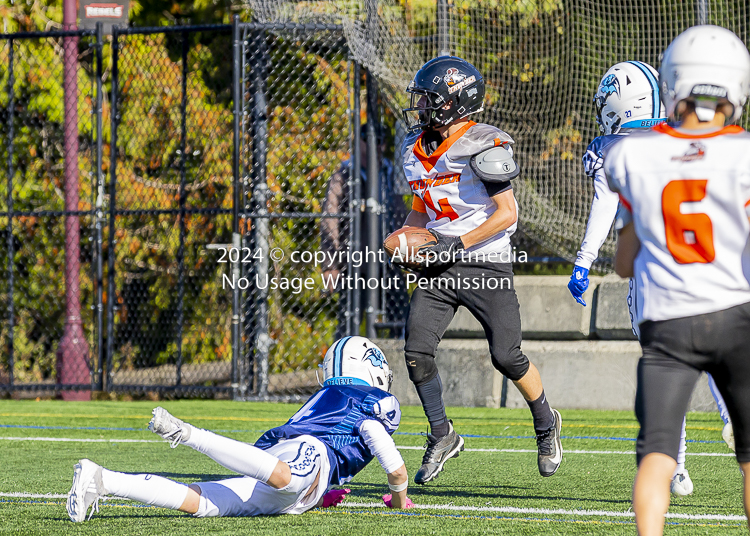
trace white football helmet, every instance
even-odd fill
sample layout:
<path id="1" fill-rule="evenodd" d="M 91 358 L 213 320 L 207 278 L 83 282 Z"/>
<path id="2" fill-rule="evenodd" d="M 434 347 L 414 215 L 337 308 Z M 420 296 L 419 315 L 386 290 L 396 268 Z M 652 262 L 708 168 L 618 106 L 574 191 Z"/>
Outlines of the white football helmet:
<path id="1" fill-rule="evenodd" d="M 601 80 L 594 98 L 597 122 L 603 135 L 616 134 L 622 129 L 651 127 L 665 120 L 664 110 L 660 100 L 657 71 L 646 63 L 635 61 L 628 61 L 615 64 L 605 74 Z"/>
<path id="2" fill-rule="evenodd" d="M 337 340 L 327 351 L 322 366 L 324 370 L 324 386 L 335 385 L 366 385 L 389 391 L 392 383 L 392 374 L 384 354 L 377 345 L 365 337 L 351 336 Z"/>
<path id="3" fill-rule="evenodd" d="M 669 117 L 674 118 L 677 105 L 680 101 L 689 100 L 695 103 L 697 116 L 702 121 L 710 121 L 713 117 L 717 104 L 724 100 L 728 101 L 734 108 L 727 122 L 734 122 L 739 119 L 750 89 L 750 55 L 746 46 L 734 33 L 727 29 L 711 25 L 699 25 L 688 29 L 675 38 L 663 54 L 660 72 L 660 81 L 663 99 Z"/>

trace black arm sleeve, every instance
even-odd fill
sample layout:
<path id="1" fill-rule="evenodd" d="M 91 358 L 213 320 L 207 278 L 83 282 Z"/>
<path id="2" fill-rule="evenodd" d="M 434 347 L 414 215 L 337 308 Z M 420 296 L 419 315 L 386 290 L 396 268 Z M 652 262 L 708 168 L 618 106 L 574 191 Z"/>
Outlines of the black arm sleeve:
<path id="1" fill-rule="evenodd" d="M 493 182 L 481 180 L 486 189 L 489 196 L 492 197 L 500 193 L 502 193 L 508 190 L 512 190 L 512 186 L 511 181 L 497 182 Z"/>

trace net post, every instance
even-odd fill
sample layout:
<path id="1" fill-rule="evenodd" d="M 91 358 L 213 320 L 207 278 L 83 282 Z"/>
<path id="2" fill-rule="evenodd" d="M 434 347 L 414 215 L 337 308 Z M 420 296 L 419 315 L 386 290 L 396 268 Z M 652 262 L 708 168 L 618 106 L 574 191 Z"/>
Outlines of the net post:
<path id="1" fill-rule="evenodd" d="M 107 296 L 107 348 L 106 357 L 107 363 L 106 372 L 107 378 L 106 385 L 108 393 L 112 391 L 114 348 L 114 343 L 115 283 L 115 257 L 116 239 L 115 228 L 116 206 L 116 184 L 117 142 L 118 108 L 119 60 L 118 27 L 114 26 L 112 30 L 112 62 L 111 85 L 110 114 L 110 168 L 108 217 L 109 221 L 108 265 L 107 270 L 108 287 Z"/>
<path id="2" fill-rule="evenodd" d="M 13 182 L 14 168 L 13 164 L 14 148 L 14 109 L 15 105 L 14 98 L 14 41 L 11 37 L 8 41 L 9 48 L 8 71 L 8 149 L 7 206 L 8 216 L 7 231 L 7 238 L 8 258 L 7 267 L 8 289 L 8 362 L 9 386 L 13 389 L 14 379 L 14 336 L 15 320 L 14 297 L 14 273 L 13 210 Z"/>
<path id="3" fill-rule="evenodd" d="M 708 24 L 708 0 L 696 0 L 696 19 L 698 25 L 703 25 Z"/>
<path id="4" fill-rule="evenodd" d="M 436 16 L 437 22 L 438 44 L 439 56 L 450 55 L 450 47 L 449 34 L 450 30 L 449 21 L 449 9 L 448 0 L 437 0 L 437 12 Z"/>
<path id="5" fill-rule="evenodd" d="M 352 220 L 351 231 L 351 251 L 360 251 L 362 246 L 361 233 L 362 198 L 361 177 L 361 106 L 360 98 L 361 94 L 361 64 L 355 59 L 353 70 L 353 108 L 352 157 L 350 161 L 351 167 L 349 177 L 351 186 L 352 198 L 350 202 L 350 212 Z M 353 291 L 348 284 L 345 288 L 351 299 L 347 300 L 347 322 L 346 331 L 347 335 L 354 335 L 359 334 L 361 319 L 361 293 Z M 360 268 L 354 266 L 349 254 L 349 274 L 355 278 L 360 274 Z"/>
<path id="6" fill-rule="evenodd" d="M 103 101 L 102 87 L 103 67 L 103 22 L 97 22 L 96 29 L 96 129 L 97 136 L 96 141 L 96 164 L 95 221 L 95 242 L 94 246 L 96 259 L 95 273 L 96 289 L 96 315 L 97 353 L 96 390 L 103 391 L 104 379 L 103 375 L 105 354 L 103 346 L 103 275 L 102 247 L 103 245 L 102 226 L 104 222 L 103 207 L 104 190 L 102 169 L 103 159 L 102 105 Z"/>
<path id="7" fill-rule="evenodd" d="M 367 103 L 367 123 L 366 127 L 367 141 L 367 162 L 366 166 L 367 178 L 367 199 L 366 206 L 368 235 L 367 249 L 366 254 L 373 254 L 379 250 L 380 244 L 379 229 L 380 201 L 379 167 L 376 131 L 378 118 L 377 91 L 377 79 L 368 69 L 366 81 Z M 379 311 L 379 293 L 377 287 L 372 289 L 368 283 L 367 287 L 366 329 L 367 337 L 372 339 L 377 336 L 375 325 Z M 379 279 L 380 263 L 376 260 L 367 260 L 366 274 L 368 282 Z"/>
<path id="8" fill-rule="evenodd" d="M 239 23 L 239 15 L 234 14 L 232 25 L 233 53 L 232 93 L 233 97 L 233 114 L 232 183 L 233 193 L 232 200 L 232 246 L 241 250 L 241 239 L 239 225 L 240 185 L 240 152 L 241 88 L 240 82 L 242 74 L 241 64 L 242 46 Z M 241 389 L 239 385 L 238 370 L 240 355 L 240 286 L 234 283 L 232 293 L 232 316 L 231 339 L 232 349 L 231 382 L 234 400 L 239 397 Z M 237 262 L 232 263 L 232 281 L 237 282 L 240 277 L 240 264 L 238 256 Z"/>

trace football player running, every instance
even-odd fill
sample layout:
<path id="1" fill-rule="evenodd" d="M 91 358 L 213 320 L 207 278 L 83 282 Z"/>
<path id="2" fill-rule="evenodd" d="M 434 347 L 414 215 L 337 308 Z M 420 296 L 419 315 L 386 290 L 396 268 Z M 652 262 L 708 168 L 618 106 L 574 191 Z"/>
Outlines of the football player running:
<path id="1" fill-rule="evenodd" d="M 349 481 L 375 457 L 386 472 L 391 493 L 382 497 L 388 507 L 409 508 L 414 505 L 406 495 L 408 476 L 403 460 L 391 437 L 399 425 L 401 413 L 397 399 L 388 393 L 393 377 L 384 354 L 374 343 L 362 337 L 346 337 L 335 342 L 326 354 L 323 364 L 325 380 L 321 389 L 285 424 L 267 431 L 252 445 L 227 438 L 193 426 L 174 417 L 161 407 L 155 408 L 148 428 L 170 442 L 173 449 L 182 443 L 206 455 L 224 467 L 243 476 L 212 482 L 199 482 L 188 485 L 153 474 L 130 474 L 111 471 L 85 459 L 75 465 L 73 484 L 68 496 L 67 510 L 72 522 L 84 522 L 88 510 L 98 511 L 98 500 L 105 495 L 115 495 L 148 504 L 182 511 L 200 517 L 300 514 L 317 506 L 328 507 L 339 503 L 350 490 L 329 490 Z"/>
<path id="2" fill-rule="evenodd" d="M 465 443 L 446 416 L 440 376 L 435 361 L 437 347 L 458 306 L 463 305 L 480 321 L 488 338 L 493 366 L 514 382 L 531 409 L 538 446 L 538 469 L 543 476 L 553 476 L 562 461 L 561 414 L 549 407 L 538 370 L 521 351 L 521 328 L 519 306 L 512 282 L 510 235 L 516 230 L 518 209 L 511 182 L 521 172 L 513 158 L 512 137 L 496 127 L 471 121 L 470 116 L 483 110 L 485 87 L 483 77 L 474 66 L 459 57 L 442 56 L 424 63 L 407 89 L 411 96 L 411 106 L 403 111 L 410 132 L 402 147 L 405 175 L 414 193 L 412 209 L 403 225 L 428 228 L 438 243 L 422 251 L 426 264 L 420 274 L 422 281 L 440 282 L 415 289 L 411 299 L 405 335 L 405 357 L 409 377 L 415 386 L 430 426 L 425 455 L 414 479 L 417 484 L 427 483 L 439 474 L 447 460 L 458 455 Z M 490 283 L 479 288 L 468 288 L 460 282 L 463 278 Z"/>
<path id="3" fill-rule="evenodd" d="M 750 517 L 750 362 L 747 357 L 750 334 L 750 135 L 736 125 L 750 90 L 750 55 L 744 43 L 728 29 L 706 25 L 692 27 L 678 36 L 665 51 L 660 70 L 661 96 L 672 124 L 661 124 L 644 133 L 633 134 L 611 146 L 604 156 L 604 170 L 612 190 L 619 194 L 622 205 L 615 224 L 619 231 L 615 268 L 621 277 L 635 277 L 637 290 L 641 297 L 640 338 L 643 354 L 639 362 L 635 412 L 641 426 L 636 445 L 638 469 L 634 484 L 633 505 L 640 535 L 661 535 L 669 502 L 670 483 L 676 464 L 680 432 L 678 422 L 686 411 L 693 388 L 702 370 L 711 373 L 725 401 L 733 424 L 737 459 L 744 473 L 744 507 Z"/>
<path id="4" fill-rule="evenodd" d="M 619 196 L 610 190 L 602 168 L 604 151 L 613 143 L 637 129 L 649 128 L 666 120 L 658 86 L 658 73 L 648 64 L 636 61 L 626 61 L 612 66 L 601 79 L 594 100 L 597 122 L 602 135 L 594 139 L 587 148 L 582 160 L 585 173 L 593 182 L 595 190 L 584 238 L 578 254 L 568 287 L 572 295 L 581 305 L 586 306 L 583 296 L 589 285 L 589 270 L 608 235 L 614 221 L 619 204 Z M 673 494 L 683 496 L 693 493 L 693 484 L 685 466 L 686 444 L 686 423 L 684 419 L 675 473 L 673 477 L 671 488 Z M 723 436 L 728 445 L 733 449 L 732 427 L 724 402 L 709 373 L 709 385 L 720 412 L 724 425 Z M 638 338 L 639 299 L 631 277 L 627 300 L 633 332 Z"/>

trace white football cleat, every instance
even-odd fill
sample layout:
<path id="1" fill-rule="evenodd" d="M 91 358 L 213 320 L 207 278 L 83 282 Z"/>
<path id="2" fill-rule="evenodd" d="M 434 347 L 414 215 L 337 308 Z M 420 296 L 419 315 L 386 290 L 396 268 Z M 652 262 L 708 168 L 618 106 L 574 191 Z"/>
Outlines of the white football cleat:
<path id="1" fill-rule="evenodd" d="M 91 512 L 87 519 L 91 519 L 94 513 L 99 511 L 98 503 L 100 498 L 106 494 L 102 481 L 102 467 L 87 459 L 81 459 L 74 467 L 74 474 L 73 483 L 68 495 L 66 506 L 67 512 L 70 518 L 74 522 L 82 522 L 87 520 L 86 515 L 87 511 L 91 506 Z"/>
<path id="2" fill-rule="evenodd" d="M 181 443 L 187 440 L 190 435 L 190 427 L 185 425 L 185 423 L 171 415 L 168 411 L 161 407 L 157 407 L 152 412 L 153 416 L 148 425 L 149 430 L 159 435 L 164 439 L 170 441 L 171 448 L 175 448 Z"/>
<path id="3" fill-rule="evenodd" d="M 694 491 L 694 487 L 687 470 L 683 469 L 674 476 L 671 482 L 670 489 L 673 496 L 685 496 L 689 495 Z"/>
<path id="4" fill-rule="evenodd" d="M 735 444 L 733 431 L 733 427 L 731 421 L 728 421 L 724 426 L 722 432 L 722 437 L 725 442 L 730 450 L 735 451 Z"/>

